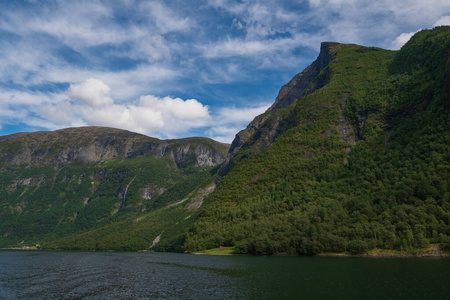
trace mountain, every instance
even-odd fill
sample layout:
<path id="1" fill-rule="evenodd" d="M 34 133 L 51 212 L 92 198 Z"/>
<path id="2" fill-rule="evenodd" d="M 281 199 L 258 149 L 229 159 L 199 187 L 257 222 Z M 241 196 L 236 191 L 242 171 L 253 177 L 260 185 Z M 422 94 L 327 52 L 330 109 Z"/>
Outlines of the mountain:
<path id="1" fill-rule="evenodd" d="M 194 251 L 230 246 L 234 252 L 260 255 L 342 253 L 358 254 L 383 249 L 412 252 L 439 244 L 440 250 L 450 250 L 450 27 L 444 26 L 418 32 L 398 51 L 331 42 L 323 42 L 317 60 L 282 87 L 273 105 L 238 134 L 230 147 L 205 138 L 194 138 L 164 141 L 121 130 L 97 127 L 72 128 L 50 132 L 21 133 L 0 137 L 0 247 L 39 245 L 44 249 Z"/>
<path id="2" fill-rule="evenodd" d="M 323 42 L 318 59 L 282 88 L 274 104 L 263 114 L 255 118 L 247 128 L 237 134 L 225 162 L 219 171 L 220 179 L 214 192 L 208 196 L 198 218 L 186 232 L 185 250 L 196 251 L 223 246 L 233 246 L 235 253 L 266 254 L 286 253 L 308 255 L 333 252 L 362 253 L 375 249 L 422 249 L 435 242 L 450 250 L 450 28 L 445 26 L 419 32 L 398 52 L 349 44 Z"/>
<path id="3" fill-rule="evenodd" d="M 184 218 L 198 210 L 201 195 L 212 191 L 214 168 L 223 162 L 229 146 L 204 138 L 191 138 L 176 140 L 161 140 L 122 130 L 99 127 L 80 127 L 47 132 L 19 133 L 0 137 L 0 247 L 50 242 L 68 236 L 136 218 L 147 219 L 147 215 L 158 215 L 158 224 L 153 226 L 153 230 L 159 230 L 164 225 L 166 230 L 180 220 L 172 216 L 177 208 L 168 209 L 172 204 L 185 199 L 178 214 Z M 153 237 L 143 232 L 125 236 L 121 238 L 115 233 L 117 240 L 102 244 L 100 238 L 94 243 L 98 246 L 89 245 L 83 240 L 66 248 L 95 249 L 106 249 L 133 250 L 149 248 L 153 239 L 161 233 L 162 229 Z"/>
<path id="4" fill-rule="evenodd" d="M 238 133 L 233 141 L 226 161 L 220 171 L 221 176 L 226 174 L 232 165 L 231 158 L 235 157 L 236 152 L 245 143 L 248 145 L 257 141 L 263 147 L 269 145 L 273 139 L 282 134 L 292 120 L 291 118 L 278 119 L 273 122 L 266 122 L 269 117 L 276 111 L 289 106 L 295 102 L 303 93 L 309 93 L 323 86 L 326 82 L 326 77 L 329 71 L 321 72 L 328 66 L 332 60 L 332 56 L 330 51 L 333 46 L 339 47 L 339 43 L 327 42 L 323 42 L 320 51 L 318 58 L 309 66 L 303 71 L 298 74 L 280 89 L 279 93 L 271 107 L 267 111 L 266 113 L 256 117 L 246 128 Z"/>

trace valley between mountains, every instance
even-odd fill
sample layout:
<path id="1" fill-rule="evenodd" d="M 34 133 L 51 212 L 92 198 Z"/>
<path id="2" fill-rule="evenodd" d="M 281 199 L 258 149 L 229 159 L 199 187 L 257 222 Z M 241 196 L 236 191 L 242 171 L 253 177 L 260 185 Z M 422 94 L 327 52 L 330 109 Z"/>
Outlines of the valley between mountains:
<path id="1" fill-rule="evenodd" d="M 419 32 L 399 51 L 330 42 L 323 42 L 318 58 L 282 88 L 273 105 L 238 134 L 230 146 L 205 138 L 189 138 L 177 140 L 162 140 L 118 129 L 99 127 L 68 128 L 51 132 L 19 133 L 0 137 L 0 247 L 38 247 L 42 249 L 197 252 L 225 246 L 236 254 L 271 255 L 281 254 L 314 255 L 331 253 L 362 254 L 377 251 L 396 251 L 400 253 L 418 253 L 432 249 L 441 253 L 450 250 L 450 27 L 444 26 Z"/>

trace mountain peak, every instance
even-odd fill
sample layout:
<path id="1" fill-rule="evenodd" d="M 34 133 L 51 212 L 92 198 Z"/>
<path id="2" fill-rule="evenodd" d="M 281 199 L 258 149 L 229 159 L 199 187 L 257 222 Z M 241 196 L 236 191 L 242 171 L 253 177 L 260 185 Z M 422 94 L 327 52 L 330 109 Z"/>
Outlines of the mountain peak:
<path id="1" fill-rule="evenodd" d="M 322 70 L 332 61 L 331 48 L 341 44 L 333 42 L 322 42 L 319 55 L 315 61 L 309 66 L 301 72 L 296 75 L 286 84 L 281 88 L 277 97 L 276 98 L 274 103 L 268 110 L 272 112 L 290 105 L 298 99 L 305 91 L 311 82 L 315 77 L 319 75 Z"/>
<path id="2" fill-rule="evenodd" d="M 312 64 L 296 75 L 286 84 L 281 88 L 272 106 L 263 114 L 256 117 L 245 129 L 240 131 L 236 136 L 231 145 L 227 159 L 223 165 L 220 172 L 221 175 L 225 175 L 231 166 L 231 158 L 242 145 L 256 132 L 261 129 L 262 125 L 266 122 L 268 113 L 272 113 L 276 111 L 287 107 L 292 104 L 305 93 L 310 93 L 326 84 L 326 76 L 311 86 L 311 84 L 318 76 L 331 62 L 333 58 L 332 51 L 337 47 L 344 44 L 333 42 L 322 42 L 321 45 L 319 54 L 317 58 Z M 274 135 L 272 130 L 283 130 L 283 126 L 276 126 L 276 128 L 268 129 L 272 132 L 271 136 Z"/>

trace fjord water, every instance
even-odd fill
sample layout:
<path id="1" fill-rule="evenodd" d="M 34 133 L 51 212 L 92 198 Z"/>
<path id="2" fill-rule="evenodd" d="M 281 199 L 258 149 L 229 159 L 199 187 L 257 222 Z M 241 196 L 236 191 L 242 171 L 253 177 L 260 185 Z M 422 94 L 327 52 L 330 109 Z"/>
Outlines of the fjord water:
<path id="1" fill-rule="evenodd" d="M 446 299 L 450 294 L 450 259 L 388 258 L 287 257 L 211 256 L 166 253 L 52 252 L 24 251 L 0 251 L 0 299 L 156 299 L 160 298 L 179 299 L 210 299 L 214 298 L 227 299 Z"/>

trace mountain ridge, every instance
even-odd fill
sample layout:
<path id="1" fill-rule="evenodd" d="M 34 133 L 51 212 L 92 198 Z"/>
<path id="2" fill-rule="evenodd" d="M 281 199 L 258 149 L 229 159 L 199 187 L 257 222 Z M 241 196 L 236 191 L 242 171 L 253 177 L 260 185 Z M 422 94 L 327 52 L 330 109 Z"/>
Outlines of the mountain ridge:
<path id="1" fill-rule="evenodd" d="M 208 141 L 210 147 L 215 143 L 228 147 L 228 145 L 216 142 L 207 138 L 188 138 L 173 140 L 161 140 L 125 130 L 105 127 L 91 126 L 87 127 L 81 127 L 67 128 L 54 131 L 42 131 L 27 133 L 18 133 L 0 137 L 0 143 L 15 143 L 15 148 L 21 147 L 20 152 L 8 155 L 0 150 L 0 160 L 4 159 L 7 165 L 33 164 L 40 163 L 45 164 L 51 161 L 62 165 L 75 161 L 85 163 L 90 163 L 102 160 L 110 160 L 116 158 L 126 158 L 142 155 L 164 156 L 166 152 L 175 151 L 174 162 L 181 165 L 190 149 L 177 149 L 182 142 L 197 148 L 193 151 L 198 155 L 208 150 L 200 146 L 199 141 Z M 194 164 L 200 166 L 213 166 L 221 163 L 223 159 L 222 155 L 215 155 L 208 153 L 212 155 L 210 160 L 198 159 Z"/>

